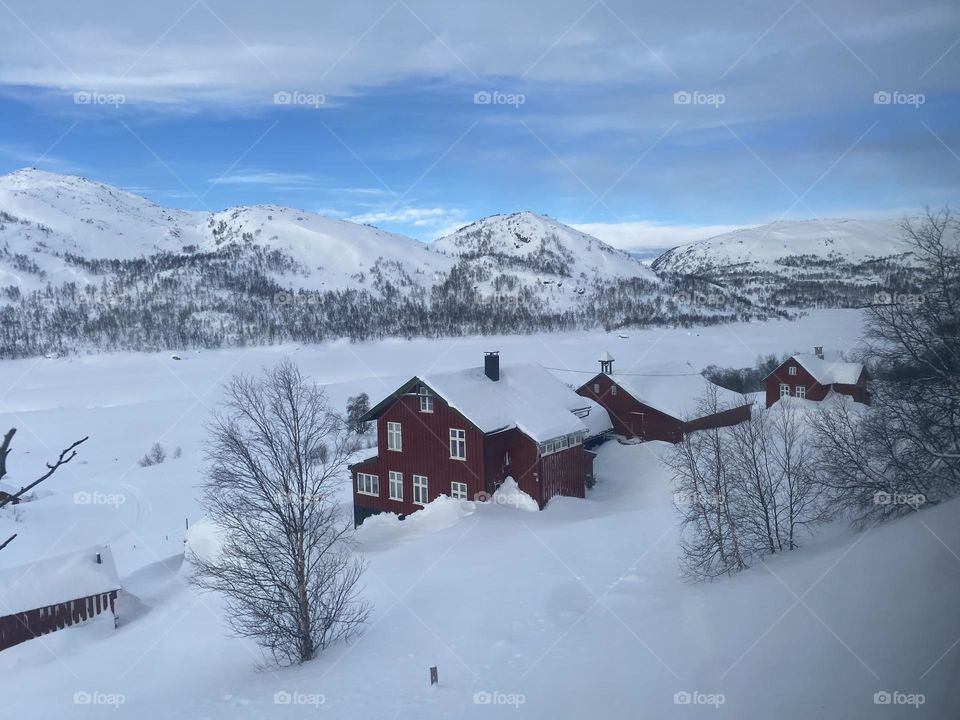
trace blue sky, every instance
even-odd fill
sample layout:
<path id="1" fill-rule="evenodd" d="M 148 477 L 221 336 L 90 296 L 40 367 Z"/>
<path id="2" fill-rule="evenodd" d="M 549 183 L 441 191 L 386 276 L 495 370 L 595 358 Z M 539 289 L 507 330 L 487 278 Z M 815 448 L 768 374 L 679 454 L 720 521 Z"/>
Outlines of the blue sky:
<path id="1" fill-rule="evenodd" d="M 584 227 L 620 247 L 668 246 L 735 227 L 784 219 L 846 216 L 889 217 L 957 201 L 960 176 L 960 7 L 947 2 L 743 2 L 734 6 L 571 0 L 463 4 L 430 0 L 390 0 L 327 8 L 296 2 L 177 0 L 145 8 L 119 2 L 70 3 L 5 1 L 0 10 L 0 173 L 26 166 L 79 174 L 135 191 L 163 205 L 199 209 L 272 202 L 356 220 L 427 240 L 487 214 L 529 209 Z"/>

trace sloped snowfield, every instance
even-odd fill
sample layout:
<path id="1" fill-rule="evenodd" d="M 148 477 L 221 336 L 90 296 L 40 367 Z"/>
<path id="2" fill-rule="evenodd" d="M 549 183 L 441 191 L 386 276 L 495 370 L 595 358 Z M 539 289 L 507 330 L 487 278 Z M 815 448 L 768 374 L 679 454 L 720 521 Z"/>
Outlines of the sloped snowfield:
<path id="1" fill-rule="evenodd" d="M 690 330 L 631 332 L 629 339 L 601 333 L 269 348 L 3 362 L 2 423 L 18 428 L 8 484 L 28 479 L 66 443 L 89 433 L 79 458 L 48 482 L 39 500 L 0 512 L 0 535 L 20 534 L 0 556 L 1 568 L 99 543 L 111 544 L 124 585 L 119 629 L 99 620 L 0 652 L 3 717 L 170 718 L 583 718 L 950 718 L 960 716 L 960 503 L 954 502 L 857 535 L 839 525 L 825 530 L 800 551 L 710 585 L 688 585 L 678 577 L 677 518 L 661 445 L 603 445 L 597 463 L 598 486 L 583 500 L 559 498 L 540 514 L 504 505 L 443 501 L 402 523 L 379 517 L 360 531 L 370 563 L 365 592 L 376 607 L 364 637 L 297 669 L 257 670 L 261 658 L 252 644 L 229 637 L 218 598 L 189 588 L 182 560 L 186 523 L 192 526 L 191 542 L 202 542 L 202 514 L 194 499 L 202 470 L 202 426 L 218 399 L 220 383 L 237 371 L 254 372 L 290 353 L 315 380 L 326 384 L 337 408 L 359 390 L 381 396 L 414 373 L 478 365 L 484 350 L 500 349 L 504 362 L 539 361 L 550 367 L 592 371 L 602 350 L 611 351 L 621 372 L 664 361 L 746 366 L 758 354 L 849 347 L 861 333 L 856 312 L 819 312 L 801 320 Z M 157 439 L 183 457 L 142 469 L 135 462 Z M 429 666 L 439 666 L 440 686 L 429 687 Z M 875 694 L 885 692 L 899 704 L 875 704 Z M 920 693 L 923 705 L 902 704 Z"/>

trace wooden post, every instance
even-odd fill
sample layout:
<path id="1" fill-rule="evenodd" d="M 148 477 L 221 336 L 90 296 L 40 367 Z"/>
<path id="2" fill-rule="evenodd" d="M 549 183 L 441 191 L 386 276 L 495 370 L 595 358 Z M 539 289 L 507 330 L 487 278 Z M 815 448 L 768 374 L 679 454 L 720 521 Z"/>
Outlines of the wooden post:
<path id="1" fill-rule="evenodd" d="M 430 669 L 430 681 L 431 685 L 438 684 L 438 670 L 437 666 L 431 666 Z"/>

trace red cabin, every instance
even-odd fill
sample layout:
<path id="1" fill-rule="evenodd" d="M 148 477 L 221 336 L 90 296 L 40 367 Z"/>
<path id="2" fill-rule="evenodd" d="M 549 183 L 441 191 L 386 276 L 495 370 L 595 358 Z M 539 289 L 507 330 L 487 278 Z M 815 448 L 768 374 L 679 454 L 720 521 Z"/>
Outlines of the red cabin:
<path id="1" fill-rule="evenodd" d="M 86 621 L 106 612 L 111 612 L 116 623 L 116 601 L 121 587 L 110 549 L 106 547 L 96 547 L 88 550 L 38 560 L 26 566 L 6 568 L 0 571 L 0 586 L 4 593 L 0 606 L 5 614 L 0 617 L 0 651 L 34 638 Z"/>
<path id="2" fill-rule="evenodd" d="M 616 433 L 626 437 L 680 443 L 686 434 L 697 430 L 734 425 L 750 419 L 750 404 L 742 395 L 715 385 L 691 368 L 678 366 L 650 367 L 620 374 L 613 372 L 614 358 L 606 352 L 600 359 L 601 372 L 582 385 L 576 392 L 598 403 L 608 411 Z"/>
<path id="3" fill-rule="evenodd" d="M 765 381 L 766 397 L 766 404 L 768 408 L 782 397 L 791 396 L 810 400 L 821 401 L 832 391 L 839 394 L 850 396 L 854 401 L 870 405 L 870 396 L 867 384 L 871 378 L 862 364 L 824 358 L 823 347 L 816 347 L 813 354 L 795 354 L 768 375 Z"/>
<path id="4" fill-rule="evenodd" d="M 458 499 L 484 500 L 511 476 L 522 490 L 542 507 L 556 495 L 584 497 L 586 484 L 592 476 L 593 454 L 583 445 L 611 429 L 611 420 L 603 408 L 576 393 L 538 364 L 500 366 L 498 352 L 486 353 L 484 367 L 414 377 L 375 406 L 361 419 L 376 422 L 378 454 L 350 466 L 353 480 L 355 524 L 380 511 L 409 515 L 443 494 Z"/>

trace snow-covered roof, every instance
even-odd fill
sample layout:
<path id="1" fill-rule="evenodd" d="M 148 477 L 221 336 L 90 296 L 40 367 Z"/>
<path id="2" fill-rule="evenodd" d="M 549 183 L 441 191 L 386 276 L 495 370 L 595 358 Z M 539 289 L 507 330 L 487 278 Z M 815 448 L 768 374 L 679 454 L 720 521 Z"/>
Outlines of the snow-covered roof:
<path id="1" fill-rule="evenodd" d="M 829 359 L 823 359 L 814 354 L 797 354 L 792 357 L 822 385 L 841 384 L 856 384 L 863 370 L 863 365 L 859 363 L 837 361 Z"/>
<path id="2" fill-rule="evenodd" d="M 593 435 L 611 428 L 609 415 L 603 408 L 587 398 L 582 397 L 538 364 L 501 365 L 499 381 L 491 381 L 480 367 L 450 372 L 429 373 L 420 376 L 420 380 L 442 397 L 445 401 L 485 433 L 515 427 L 537 442 L 546 441 L 562 435 L 580 431 Z M 575 412 L 590 408 L 589 415 L 581 419 Z"/>
<path id="3" fill-rule="evenodd" d="M 609 352 L 610 351 L 605 351 L 598 359 L 602 362 L 611 362 L 615 360 Z"/>
<path id="4" fill-rule="evenodd" d="M 680 420 L 692 420 L 704 415 L 698 408 L 710 391 L 715 390 L 720 407 L 724 410 L 749 404 L 740 394 L 715 385 L 688 365 L 662 365 L 643 368 L 636 368 L 625 374 L 614 373 L 609 375 L 614 381 L 634 398 L 640 402 Z"/>
<path id="5" fill-rule="evenodd" d="M 26 565 L 0 568 L 0 616 L 22 612 L 120 589 L 121 585 L 110 548 L 106 546 L 94 547 L 84 550 L 42 559 Z M 102 562 L 98 564 L 96 559 L 99 552 Z"/>

